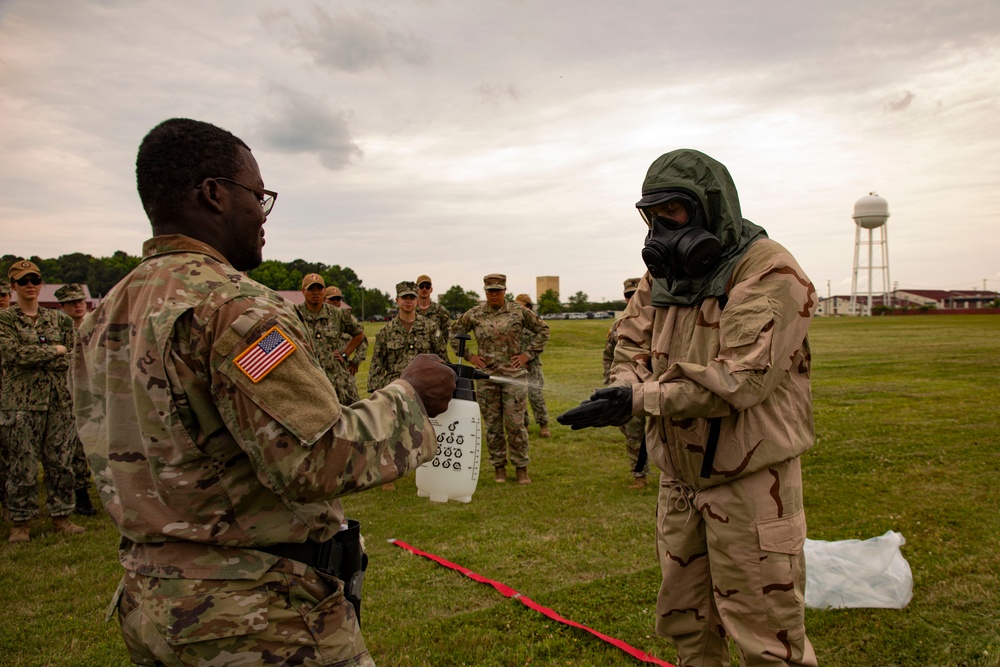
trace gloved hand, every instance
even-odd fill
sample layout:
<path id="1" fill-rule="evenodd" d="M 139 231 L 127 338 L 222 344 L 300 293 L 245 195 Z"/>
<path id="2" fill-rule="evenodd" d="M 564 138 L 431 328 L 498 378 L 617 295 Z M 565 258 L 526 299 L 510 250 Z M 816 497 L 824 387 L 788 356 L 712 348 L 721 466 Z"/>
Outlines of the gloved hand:
<path id="1" fill-rule="evenodd" d="M 558 416 L 557 421 L 561 424 L 570 426 L 574 430 L 590 427 L 597 427 L 613 425 L 618 426 L 625 424 L 632 417 L 632 390 L 630 386 L 614 386 L 597 389 L 589 398 L 578 406 Z"/>

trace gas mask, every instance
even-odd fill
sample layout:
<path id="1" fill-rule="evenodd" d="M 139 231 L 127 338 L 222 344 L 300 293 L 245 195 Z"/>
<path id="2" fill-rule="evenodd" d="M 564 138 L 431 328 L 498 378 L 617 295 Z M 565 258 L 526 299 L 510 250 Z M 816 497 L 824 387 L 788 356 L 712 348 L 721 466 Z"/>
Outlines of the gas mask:
<path id="1" fill-rule="evenodd" d="M 662 279 L 669 277 L 676 279 L 704 277 L 715 267 L 721 254 L 721 242 L 716 236 L 704 229 L 705 217 L 696 200 L 683 194 L 674 194 L 670 199 L 681 199 L 688 212 L 689 221 L 682 226 L 663 216 L 649 214 L 640 207 L 640 213 L 650 227 L 642 252 L 642 258 L 653 278 Z"/>

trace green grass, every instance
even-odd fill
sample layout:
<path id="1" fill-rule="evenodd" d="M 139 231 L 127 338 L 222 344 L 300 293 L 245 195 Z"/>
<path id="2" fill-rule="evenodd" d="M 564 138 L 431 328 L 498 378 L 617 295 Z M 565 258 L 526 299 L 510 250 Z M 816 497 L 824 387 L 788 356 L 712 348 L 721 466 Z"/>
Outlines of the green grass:
<path id="1" fill-rule="evenodd" d="M 906 610 L 807 610 L 807 628 L 822 665 L 1000 665 L 1000 439 L 996 422 L 1000 411 L 1000 316 L 916 316 L 861 319 L 817 319 L 812 328 L 817 445 L 803 457 L 810 538 L 831 540 L 872 537 L 896 529 L 908 540 L 902 550 L 915 575 L 914 598 Z M 532 486 L 498 485 L 485 473 L 471 503 L 434 505 L 416 496 L 412 475 L 398 483 L 396 493 L 376 490 L 345 499 L 349 515 L 362 521 L 372 564 L 365 587 L 364 634 L 377 664 L 416 666 L 485 665 L 632 665 L 636 662 L 584 632 L 559 625 L 485 586 L 386 543 L 397 538 L 507 584 L 561 614 L 672 662 L 674 651 L 652 631 L 659 575 L 654 544 L 655 485 L 636 493 L 625 488 L 630 481 L 623 440 L 615 428 L 573 432 L 554 424 L 553 438 L 544 441 L 531 427 Z M 117 534 L 105 517 L 80 520 L 89 533 L 75 538 L 54 535 L 47 521 L 35 528 L 31 545 L 7 545 L 8 523 L 0 531 L 0 664 L 15 666 L 64 665 L 128 665 L 116 622 L 102 623 L 104 609 L 121 574 L 115 552 Z M 601 383 L 601 352 L 608 321 L 552 321 L 552 340 L 543 358 L 551 416 L 574 406 Z M 367 325 L 370 338 L 380 325 Z"/>

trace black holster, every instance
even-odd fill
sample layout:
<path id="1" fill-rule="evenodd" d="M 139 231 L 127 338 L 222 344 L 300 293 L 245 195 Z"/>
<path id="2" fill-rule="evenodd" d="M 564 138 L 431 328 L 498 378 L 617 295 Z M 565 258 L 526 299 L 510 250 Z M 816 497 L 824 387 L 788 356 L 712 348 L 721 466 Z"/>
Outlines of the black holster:
<path id="1" fill-rule="evenodd" d="M 344 596 L 353 605 L 360 627 L 361 619 L 361 605 L 364 574 L 368 564 L 368 556 L 362 550 L 360 535 L 360 523 L 356 520 L 348 519 L 348 528 L 340 531 L 332 538 L 322 543 L 310 542 L 277 544 L 255 548 L 260 551 L 302 562 L 325 574 L 333 576 L 344 582 Z"/>

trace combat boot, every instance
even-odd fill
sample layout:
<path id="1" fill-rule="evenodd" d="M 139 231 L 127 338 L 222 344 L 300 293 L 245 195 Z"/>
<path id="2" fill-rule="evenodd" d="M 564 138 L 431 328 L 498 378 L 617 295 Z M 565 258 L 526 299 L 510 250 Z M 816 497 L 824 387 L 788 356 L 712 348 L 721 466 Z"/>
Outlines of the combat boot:
<path id="1" fill-rule="evenodd" d="M 75 513 L 84 516 L 93 516 L 97 514 L 97 510 L 93 505 L 87 488 L 82 488 L 75 491 L 76 503 Z"/>
<path id="2" fill-rule="evenodd" d="M 520 484 L 531 484 L 532 482 L 528 476 L 527 466 L 522 468 L 516 468 L 517 482 Z"/>
<path id="3" fill-rule="evenodd" d="M 15 521 L 8 539 L 8 543 L 21 543 L 30 541 L 30 533 L 29 522 L 26 521 L 20 522 Z"/>
<path id="4" fill-rule="evenodd" d="M 545 438 L 551 437 L 551 432 L 549 428 L 548 424 L 541 424 L 540 427 L 540 437 Z"/>
<path id="5" fill-rule="evenodd" d="M 505 483 L 507 480 L 507 472 L 505 466 L 495 466 L 495 482 L 500 483 Z"/>
<path id="6" fill-rule="evenodd" d="M 71 534 L 81 534 L 86 532 L 84 528 L 73 523 L 66 517 L 56 517 L 52 519 L 56 532 Z"/>
<path id="7" fill-rule="evenodd" d="M 638 476 L 634 478 L 633 485 L 632 483 L 627 489 L 634 490 L 640 490 L 644 488 L 648 485 L 648 480 L 646 476 Z"/>

